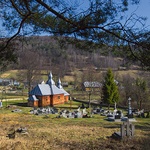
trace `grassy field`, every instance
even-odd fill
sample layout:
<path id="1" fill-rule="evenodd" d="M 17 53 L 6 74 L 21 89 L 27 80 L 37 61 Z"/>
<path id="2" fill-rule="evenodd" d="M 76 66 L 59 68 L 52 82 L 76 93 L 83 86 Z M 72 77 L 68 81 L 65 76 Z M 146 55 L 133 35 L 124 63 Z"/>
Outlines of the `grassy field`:
<path id="1" fill-rule="evenodd" d="M 149 144 L 150 136 L 150 118 L 136 118 L 137 122 L 134 122 L 135 128 L 135 136 L 129 139 L 117 140 L 110 137 L 115 132 L 120 130 L 119 127 L 122 123 L 118 122 L 109 122 L 104 119 L 106 117 L 99 115 L 95 115 L 91 118 L 73 118 L 75 119 L 67 118 L 56 118 L 57 115 L 34 115 L 29 113 L 32 108 L 26 106 L 26 102 L 20 101 L 9 101 L 9 105 L 12 107 L 6 107 L 0 108 L 0 150 L 128 150 L 132 149 L 137 150 L 149 150 L 150 148 Z M 21 127 L 26 127 L 29 134 L 24 134 L 16 133 L 15 139 L 10 139 L 6 137 L 10 129 L 12 128 L 16 130 Z M 74 110 L 81 104 L 73 101 L 70 106 L 70 103 L 58 106 L 57 107 L 58 109 L 62 109 L 66 108 Z M 10 111 L 17 108 L 21 109 L 23 111 L 15 113 Z M 5 101 L 4 104 L 6 106 Z"/>

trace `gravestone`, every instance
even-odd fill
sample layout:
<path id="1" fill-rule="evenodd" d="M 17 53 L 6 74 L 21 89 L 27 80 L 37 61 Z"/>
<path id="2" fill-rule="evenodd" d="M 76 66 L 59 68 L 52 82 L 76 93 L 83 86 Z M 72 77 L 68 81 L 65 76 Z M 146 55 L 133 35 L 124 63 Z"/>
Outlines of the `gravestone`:
<path id="1" fill-rule="evenodd" d="M 78 113 L 78 118 L 82 118 L 82 112 L 80 110 Z"/>
<path id="2" fill-rule="evenodd" d="M 117 119 L 121 119 L 121 116 L 119 115 L 115 115 L 115 119 L 114 117 L 115 121 Z"/>
<path id="3" fill-rule="evenodd" d="M 103 109 L 97 107 L 92 109 L 92 113 L 97 114 L 98 114 L 102 113 Z"/>
<path id="4" fill-rule="evenodd" d="M 82 104 L 81 108 L 84 109 L 85 107 L 83 103 Z"/>
<path id="5" fill-rule="evenodd" d="M 67 109 L 66 113 L 65 113 L 67 118 L 69 118 L 69 113 L 70 113 Z"/>
<path id="6" fill-rule="evenodd" d="M 70 112 L 69 113 L 69 118 L 74 118 L 74 113 Z"/>
<path id="7" fill-rule="evenodd" d="M 116 101 L 114 105 L 114 110 L 117 110 L 116 103 Z"/>
<path id="8" fill-rule="evenodd" d="M 37 114 L 38 112 L 36 108 L 35 108 L 31 111 L 33 114 Z"/>
<path id="9" fill-rule="evenodd" d="M 23 110 L 19 109 L 15 109 L 10 112 L 21 112 Z"/>
<path id="10" fill-rule="evenodd" d="M 115 119 L 121 119 L 123 117 L 123 113 L 119 110 L 117 110 L 115 115 Z"/>
<path id="11" fill-rule="evenodd" d="M 84 115 L 87 115 L 87 112 L 85 107 L 82 111 L 84 117 Z"/>
<path id="12" fill-rule="evenodd" d="M 62 112 L 62 117 L 67 118 L 66 112 Z"/>
<path id="13" fill-rule="evenodd" d="M 15 139 L 15 130 L 16 129 L 12 128 L 10 129 L 9 130 L 8 135 L 9 139 Z"/>
<path id="14" fill-rule="evenodd" d="M 3 107 L 2 100 L 0 102 L 0 108 Z"/>
<path id="15" fill-rule="evenodd" d="M 127 117 L 130 119 L 134 118 L 132 111 L 131 104 L 131 98 L 129 96 L 128 101 L 128 112 Z"/>
<path id="16" fill-rule="evenodd" d="M 23 134 L 28 134 L 27 129 L 26 127 L 21 127 L 17 129 L 16 132 Z"/>
<path id="17" fill-rule="evenodd" d="M 91 111 L 95 114 L 97 114 L 97 109 L 95 108 Z"/>
<path id="18" fill-rule="evenodd" d="M 79 113 L 80 109 L 80 105 L 77 110 Z"/>
<path id="19" fill-rule="evenodd" d="M 122 122 L 124 123 L 120 125 L 120 132 L 117 132 L 113 133 L 112 137 L 123 139 L 125 137 L 130 137 L 134 136 L 135 128 L 135 127 L 130 121 L 129 123 L 129 119 L 128 118 L 126 122 Z"/>

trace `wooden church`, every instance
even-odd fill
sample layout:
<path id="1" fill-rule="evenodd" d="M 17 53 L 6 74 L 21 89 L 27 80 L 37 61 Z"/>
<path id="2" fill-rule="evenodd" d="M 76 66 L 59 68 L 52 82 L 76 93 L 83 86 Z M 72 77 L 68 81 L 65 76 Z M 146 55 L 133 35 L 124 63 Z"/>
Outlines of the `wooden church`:
<path id="1" fill-rule="evenodd" d="M 61 84 L 61 82 L 59 78 L 58 82 L 56 87 L 55 83 L 52 78 L 52 73 L 50 73 L 48 79 L 46 83 L 45 82 L 41 82 L 43 83 L 37 85 L 29 92 L 28 105 L 28 106 L 35 107 L 41 107 L 52 106 L 65 103 L 66 102 L 68 102 L 69 98 L 69 96 L 70 94 L 64 90 Z"/>

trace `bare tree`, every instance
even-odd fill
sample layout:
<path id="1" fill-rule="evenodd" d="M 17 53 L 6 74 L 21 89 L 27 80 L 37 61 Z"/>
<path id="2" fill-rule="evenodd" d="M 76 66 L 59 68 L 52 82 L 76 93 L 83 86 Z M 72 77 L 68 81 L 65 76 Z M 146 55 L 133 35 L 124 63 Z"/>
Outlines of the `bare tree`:
<path id="1" fill-rule="evenodd" d="M 146 105 L 145 106 L 148 104 L 149 98 L 147 85 L 146 81 L 141 78 L 137 78 L 135 81 L 134 88 L 134 92 L 135 100 L 137 103 L 137 105 L 139 109 L 140 110 L 144 108 L 144 104 L 143 106 L 144 102 Z"/>
<path id="2" fill-rule="evenodd" d="M 38 83 L 39 83 L 40 78 L 41 74 L 41 69 L 42 61 L 41 63 L 42 57 L 35 51 L 31 50 L 31 48 L 27 47 L 29 48 L 23 49 L 23 51 L 21 51 L 20 56 L 19 64 L 22 69 L 19 71 L 18 76 L 18 80 L 20 80 L 26 83 L 27 83 L 28 91 L 28 93 L 31 89 L 34 83 L 34 85 Z"/>
<path id="3" fill-rule="evenodd" d="M 33 1 L 29 0 L 4 0 L 0 2 L 1 9 L 0 14 L 3 19 L 3 24 L 8 31 L 13 31 L 14 35 L 10 37 L 7 41 L 1 45 L 2 52 L 8 52 L 5 48 L 9 46 L 10 42 L 20 35 L 24 29 L 25 34 L 39 33 L 43 32 L 55 35 L 63 35 L 69 37 L 75 37 L 75 40 L 70 40 L 83 49 L 86 47 L 90 50 L 95 48 L 93 43 L 96 43 L 96 45 L 125 45 L 123 46 L 129 45 L 128 49 L 132 56 L 140 60 L 142 64 L 149 67 L 149 54 L 149 40 L 150 36 L 149 31 L 143 30 L 144 22 L 145 21 L 142 17 L 138 17 L 134 12 L 128 19 L 126 19 L 125 23 L 121 23 L 121 21 L 124 16 L 121 14 L 128 10 L 129 4 L 138 4 L 140 0 L 120 0 L 116 1 L 104 0 L 87 0 L 86 3 L 88 7 L 84 7 L 80 1 L 73 0 L 69 2 L 64 0 L 48 1 L 37 0 Z M 138 22 L 141 23 L 141 29 L 137 29 L 134 25 Z M 79 44 L 80 39 L 87 42 L 84 44 Z M 3 53 L 1 53 L 1 57 Z"/>
<path id="4" fill-rule="evenodd" d="M 123 104 L 126 105 L 128 104 L 128 99 L 129 97 L 133 97 L 134 91 L 133 84 L 134 86 L 135 80 L 135 79 L 128 74 L 124 75 L 122 77 L 122 82 L 121 89 L 120 89 L 122 94 L 124 94 L 120 97 L 122 97 Z"/>

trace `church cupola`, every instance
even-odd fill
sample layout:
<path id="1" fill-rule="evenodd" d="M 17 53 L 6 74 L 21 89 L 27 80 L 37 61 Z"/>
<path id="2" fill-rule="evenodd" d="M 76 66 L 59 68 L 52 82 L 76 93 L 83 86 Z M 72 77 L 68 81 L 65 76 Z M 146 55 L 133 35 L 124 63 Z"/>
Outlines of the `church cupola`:
<path id="1" fill-rule="evenodd" d="M 53 85 L 55 85 L 55 83 L 52 78 L 53 77 L 51 71 L 48 77 L 48 79 L 46 83 L 46 84 Z"/>
<path id="2" fill-rule="evenodd" d="M 61 89 L 63 88 L 61 84 L 61 82 L 60 77 L 57 84 L 57 86 L 60 90 Z"/>

